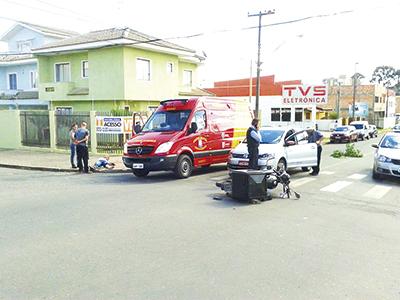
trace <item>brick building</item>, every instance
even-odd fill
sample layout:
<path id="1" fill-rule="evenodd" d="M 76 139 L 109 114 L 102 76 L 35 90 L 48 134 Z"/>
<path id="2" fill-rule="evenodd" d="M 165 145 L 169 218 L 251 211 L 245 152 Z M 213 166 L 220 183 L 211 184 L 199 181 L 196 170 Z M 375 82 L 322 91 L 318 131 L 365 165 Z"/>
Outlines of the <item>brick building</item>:
<path id="1" fill-rule="evenodd" d="M 396 104 L 396 98 L 393 90 L 391 90 L 379 85 L 358 85 L 356 89 L 355 102 L 356 104 L 365 103 L 368 107 L 368 116 L 359 118 L 368 120 L 371 123 L 375 123 L 380 118 L 388 117 L 394 116 Z M 340 112 L 339 117 L 346 118 L 352 117 L 349 107 L 353 104 L 353 85 L 343 85 L 341 86 L 330 86 L 328 94 L 328 103 L 325 108 L 335 111 L 340 107 Z"/>

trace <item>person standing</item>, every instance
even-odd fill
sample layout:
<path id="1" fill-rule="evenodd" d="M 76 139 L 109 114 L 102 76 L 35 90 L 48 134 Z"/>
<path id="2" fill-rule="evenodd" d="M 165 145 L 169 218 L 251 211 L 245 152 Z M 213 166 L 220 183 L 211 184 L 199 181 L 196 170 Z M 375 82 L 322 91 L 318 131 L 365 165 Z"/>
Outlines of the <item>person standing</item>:
<path id="1" fill-rule="evenodd" d="M 309 175 L 316 176 L 319 174 L 320 169 L 320 165 L 322 149 L 322 143 L 323 137 L 322 133 L 310 127 L 311 128 L 307 128 L 308 139 L 308 143 L 316 143 L 317 145 L 317 166 L 311 168 L 314 170 L 310 173 L 311 174 Z"/>
<path id="2" fill-rule="evenodd" d="M 76 157 L 76 151 L 75 138 L 75 134 L 78 128 L 78 124 L 77 123 L 73 123 L 70 128 L 69 134 L 70 144 L 70 159 L 71 167 L 73 168 L 77 168 L 76 163 L 75 165 Z"/>
<path id="3" fill-rule="evenodd" d="M 261 136 L 258 130 L 259 124 L 259 120 L 257 119 L 253 119 L 250 126 L 247 131 L 246 137 L 247 141 L 247 145 L 249 156 L 249 169 L 258 170 L 258 163 L 259 147 L 261 140 Z"/>
<path id="4" fill-rule="evenodd" d="M 87 129 L 87 124 L 84 120 L 83 122 L 82 120 L 80 128 L 76 131 L 75 136 L 75 141 L 77 153 L 77 161 L 78 167 L 80 172 L 89 173 L 89 168 L 88 163 L 89 157 L 88 148 L 87 144 L 89 139 L 89 132 Z"/>

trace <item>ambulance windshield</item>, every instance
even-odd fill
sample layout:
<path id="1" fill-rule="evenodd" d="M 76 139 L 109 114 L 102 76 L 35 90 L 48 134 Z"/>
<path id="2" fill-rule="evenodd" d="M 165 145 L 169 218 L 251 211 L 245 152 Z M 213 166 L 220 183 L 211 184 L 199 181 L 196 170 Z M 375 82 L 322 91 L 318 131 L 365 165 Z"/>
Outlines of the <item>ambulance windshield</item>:
<path id="1" fill-rule="evenodd" d="M 174 131 L 182 131 L 186 123 L 191 112 L 190 110 L 178 110 L 176 111 L 163 111 L 155 112 L 149 119 L 143 127 L 142 132 L 153 132 Z"/>

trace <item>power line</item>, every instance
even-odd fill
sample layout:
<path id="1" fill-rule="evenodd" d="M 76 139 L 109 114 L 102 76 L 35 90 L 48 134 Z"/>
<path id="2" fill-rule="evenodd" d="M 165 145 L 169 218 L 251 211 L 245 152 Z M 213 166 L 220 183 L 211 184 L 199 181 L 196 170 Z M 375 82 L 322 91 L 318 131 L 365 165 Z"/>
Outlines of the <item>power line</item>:
<path id="1" fill-rule="evenodd" d="M 89 19 L 85 19 L 81 17 L 73 15 L 68 16 L 68 15 L 62 13 L 56 12 L 50 10 L 24 4 L 15 1 L 9 0 L 0 0 L 1 1 L 5 2 L 10 4 L 19 6 L 32 9 L 43 12 L 64 17 L 70 18 L 74 18 L 74 19 L 86 22 L 90 21 Z"/>

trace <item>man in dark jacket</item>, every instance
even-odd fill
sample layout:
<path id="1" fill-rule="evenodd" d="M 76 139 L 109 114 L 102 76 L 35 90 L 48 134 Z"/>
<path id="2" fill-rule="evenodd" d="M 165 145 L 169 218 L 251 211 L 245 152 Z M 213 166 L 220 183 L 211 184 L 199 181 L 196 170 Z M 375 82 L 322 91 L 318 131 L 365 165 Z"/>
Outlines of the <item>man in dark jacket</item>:
<path id="1" fill-rule="evenodd" d="M 322 133 L 318 131 L 311 127 L 308 127 L 306 131 L 307 131 L 308 137 L 308 143 L 316 143 L 317 145 L 317 166 L 311 168 L 313 171 L 309 175 L 316 176 L 319 174 L 320 170 L 320 165 L 322 149 L 321 143 L 322 144 L 323 137 Z"/>
<path id="2" fill-rule="evenodd" d="M 77 161 L 78 167 L 80 172 L 89 173 L 89 168 L 88 164 L 89 156 L 87 144 L 89 139 L 89 132 L 87 129 L 87 124 L 84 120 L 82 123 L 81 121 L 81 127 L 76 131 L 75 136 L 75 141 L 77 153 Z"/>
<path id="3" fill-rule="evenodd" d="M 246 137 L 249 156 L 249 169 L 258 170 L 258 162 L 259 148 L 258 150 L 261 140 L 261 136 L 258 130 L 259 123 L 259 119 L 253 119 L 250 126 L 247 131 Z"/>

